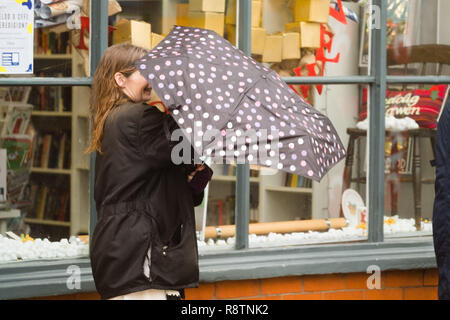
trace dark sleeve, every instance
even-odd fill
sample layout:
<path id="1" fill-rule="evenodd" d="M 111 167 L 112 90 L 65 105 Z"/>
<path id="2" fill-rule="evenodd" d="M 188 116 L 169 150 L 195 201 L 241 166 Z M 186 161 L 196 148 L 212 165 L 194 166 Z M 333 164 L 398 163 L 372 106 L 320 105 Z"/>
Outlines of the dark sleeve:
<path id="1" fill-rule="evenodd" d="M 192 192 L 194 207 L 195 207 L 201 204 L 203 200 L 204 196 L 204 190 L 202 190 L 201 193 L 196 194 L 193 192 Z"/>
<path id="2" fill-rule="evenodd" d="M 192 192 L 194 202 L 194 206 L 200 205 L 202 201 L 204 196 L 204 190 L 211 179 L 213 174 L 213 170 L 208 166 L 205 164 L 205 169 L 196 173 L 191 181 L 188 183 L 190 188 Z"/>
<path id="3" fill-rule="evenodd" d="M 153 107 L 145 106 L 143 110 L 141 118 L 139 119 L 138 134 L 140 153 L 151 162 L 153 168 L 162 168 L 171 164 L 171 149 L 170 142 L 167 138 L 164 129 L 163 123 L 165 114 L 161 113 L 157 108 Z"/>

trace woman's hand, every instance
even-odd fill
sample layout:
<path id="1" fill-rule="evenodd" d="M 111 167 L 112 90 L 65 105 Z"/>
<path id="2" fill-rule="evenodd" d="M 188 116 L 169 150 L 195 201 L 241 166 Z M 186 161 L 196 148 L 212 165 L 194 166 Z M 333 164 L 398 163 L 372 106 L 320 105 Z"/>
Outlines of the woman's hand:
<path id="1" fill-rule="evenodd" d="M 205 169 L 205 165 L 203 164 L 197 164 L 197 166 L 195 170 L 188 175 L 187 180 L 189 182 L 190 182 L 198 171 L 201 171 Z"/>

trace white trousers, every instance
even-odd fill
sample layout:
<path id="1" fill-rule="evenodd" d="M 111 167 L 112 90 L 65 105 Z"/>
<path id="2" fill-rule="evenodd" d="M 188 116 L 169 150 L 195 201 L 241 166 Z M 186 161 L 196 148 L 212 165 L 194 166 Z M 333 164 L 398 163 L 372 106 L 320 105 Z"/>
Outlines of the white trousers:
<path id="1" fill-rule="evenodd" d="M 108 299 L 111 300 L 167 300 L 167 294 L 179 296 L 179 292 L 178 291 L 168 290 L 148 289 L 148 290 L 141 291 L 115 297 Z"/>

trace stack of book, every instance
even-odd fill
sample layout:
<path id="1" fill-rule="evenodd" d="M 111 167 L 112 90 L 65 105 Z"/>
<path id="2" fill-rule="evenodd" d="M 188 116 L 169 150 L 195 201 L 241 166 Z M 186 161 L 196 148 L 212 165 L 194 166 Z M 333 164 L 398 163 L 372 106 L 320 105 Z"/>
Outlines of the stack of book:
<path id="1" fill-rule="evenodd" d="M 70 32 L 66 32 L 56 33 L 45 29 L 39 28 L 35 29 L 34 40 L 34 50 L 35 54 L 71 54 L 70 36 Z"/>
<path id="2" fill-rule="evenodd" d="M 34 218 L 42 220 L 69 221 L 70 219 L 70 192 L 68 188 L 52 187 L 40 184 L 31 184 L 30 196 L 31 208 L 27 215 L 27 218 Z"/>
<path id="3" fill-rule="evenodd" d="M 289 187 L 308 188 L 312 188 L 312 180 L 296 174 L 286 173 L 285 184 L 283 185 Z"/>
<path id="4" fill-rule="evenodd" d="M 70 169 L 71 161 L 71 143 L 70 132 L 49 133 L 37 133 L 34 143 L 33 150 L 32 163 L 33 167 L 38 168 L 63 169 Z"/>
<path id="5" fill-rule="evenodd" d="M 223 166 L 223 170 L 222 174 L 226 176 L 236 176 L 236 168 L 237 168 L 236 164 L 224 164 Z M 250 177 L 259 177 L 259 170 L 250 168 Z"/>
<path id="6" fill-rule="evenodd" d="M 31 92 L 29 96 L 28 103 L 33 105 L 33 111 L 71 111 L 71 87 L 51 86 L 36 86 L 31 89 Z M 65 75 L 61 72 L 51 73 L 52 74 L 46 73 L 47 74 L 40 73 L 39 76 L 42 77 L 52 76 L 53 77 L 62 77 Z"/>

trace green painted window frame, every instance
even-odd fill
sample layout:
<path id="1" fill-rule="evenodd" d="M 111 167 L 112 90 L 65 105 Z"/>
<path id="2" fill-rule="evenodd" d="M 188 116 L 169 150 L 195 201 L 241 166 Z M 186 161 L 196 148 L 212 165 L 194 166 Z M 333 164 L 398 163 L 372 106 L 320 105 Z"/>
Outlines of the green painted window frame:
<path id="1" fill-rule="evenodd" d="M 373 0 L 371 4 L 380 8 L 380 29 L 372 29 L 370 76 L 310 77 L 282 77 L 289 84 L 364 84 L 370 87 L 370 98 L 371 112 L 369 122 L 369 135 L 378 138 L 369 140 L 369 155 L 368 190 L 369 228 L 367 241 L 348 244 L 329 244 L 278 248 L 248 249 L 249 200 L 249 165 L 238 165 L 236 189 L 236 249 L 228 252 L 215 252 L 199 255 L 200 281 L 211 282 L 226 280 L 253 279 L 295 275 L 359 272 L 365 272 L 368 266 L 375 264 L 382 270 L 403 270 L 436 267 L 432 240 L 417 238 L 407 239 L 383 240 L 384 191 L 384 108 L 375 106 L 384 106 L 385 92 L 387 83 L 414 83 L 427 84 L 450 83 L 450 76 L 387 76 L 386 71 L 386 61 L 386 0 Z M 89 258 L 11 263 L 0 265 L 0 299 L 24 298 L 95 291 Z M 108 45 L 107 39 L 108 21 L 108 0 L 91 1 L 90 56 L 91 73 L 89 77 L 81 78 L 0 78 L 0 86 L 19 86 L 58 85 L 91 86 L 93 74 L 104 51 Z M 239 0 L 239 48 L 249 55 L 251 46 L 251 0 Z M 95 153 L 90 157 L 90 237 L 95 227 L 97 214 L 93 197 Z M 69 289 L 67 285 L 67 267 L 75 264 L 80 267 L 81 288 Z"/>

